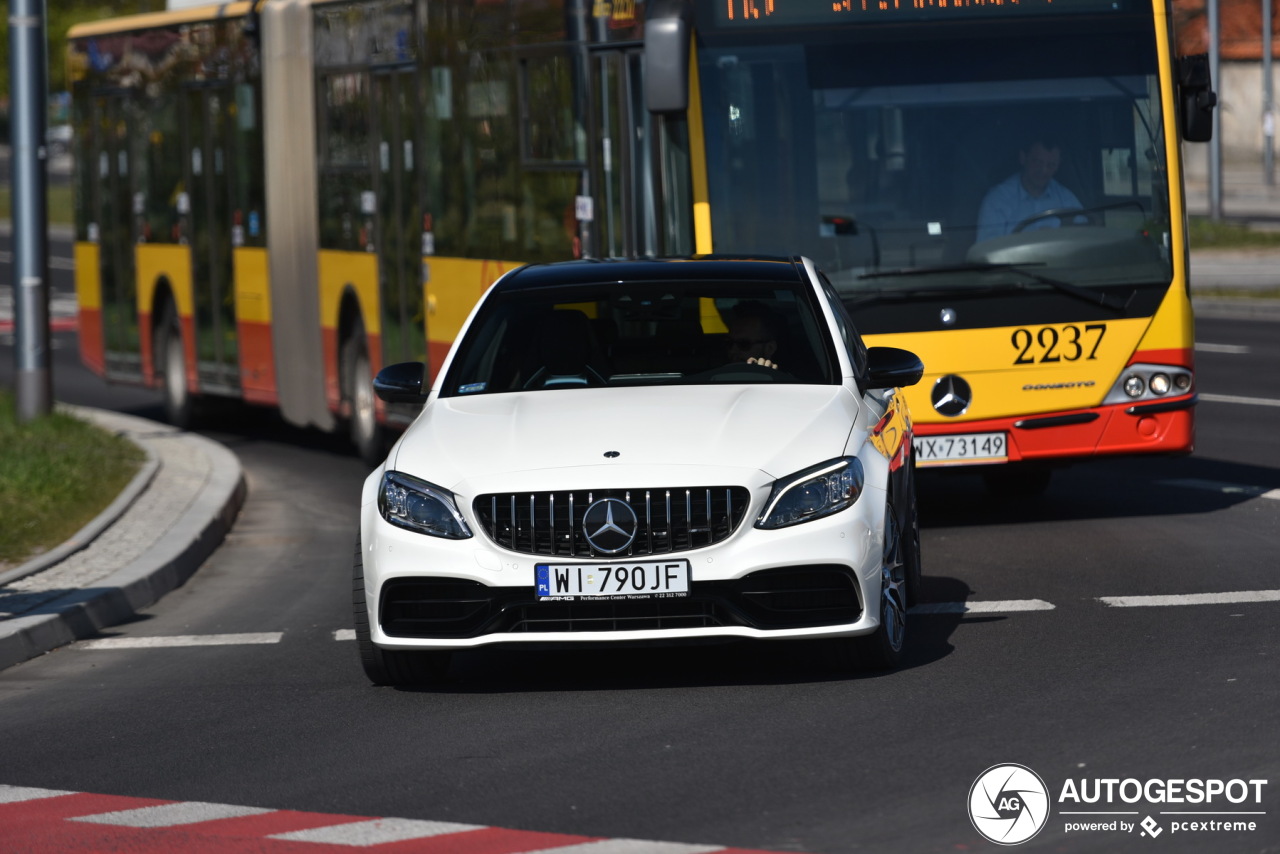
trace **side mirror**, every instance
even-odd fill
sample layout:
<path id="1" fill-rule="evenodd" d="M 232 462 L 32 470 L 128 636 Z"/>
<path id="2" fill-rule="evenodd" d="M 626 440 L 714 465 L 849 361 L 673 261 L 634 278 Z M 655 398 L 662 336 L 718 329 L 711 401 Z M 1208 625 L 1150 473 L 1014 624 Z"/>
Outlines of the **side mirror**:
<path id="1" fill-rule="evenodd" d="M 424 386 L 426 379 L 426 366 L 421 362 L 406 362 L 389 365 L 380 370 L 374 378 L 373 387 L 378 397 L 387 403 L 422 403 L 427 395 Z"/>
<path id="2" fill-rule="evenodd" d="M 1205 53 L 1180 57 L 1177 61 L 1178 93 L 1182 134 L 1184 140 L 1192 142 L 1206 142 L 1212 139 L 1214 127 L 1213 111 L 1217 103 L 1217 97 L 1213 91 L 1208 57 Z"/>
<path id="3" fill-rule="evenodd" d="M 689 66 L 693 16 L 690 0 L 650 0 L 645 25 L 644 50 L 646 107 L 653 114 L 683 113 L 687 109 L 690 79 Z"/>
<path id="4" fill-rule="evenodd" d="M 922 379 L 924 366 L 919 357 L 909 351 L 888 347 L 873 347 L 868 349 L 867 356 L 868 372 L 867 376 L 869 389 L 883 389 L 915 385 Z"/>

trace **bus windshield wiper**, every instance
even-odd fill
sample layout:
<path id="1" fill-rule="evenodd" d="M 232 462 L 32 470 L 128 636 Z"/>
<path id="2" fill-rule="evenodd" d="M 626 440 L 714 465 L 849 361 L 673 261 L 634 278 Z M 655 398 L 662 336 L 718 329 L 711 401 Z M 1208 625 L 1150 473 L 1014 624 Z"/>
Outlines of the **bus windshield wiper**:
<path id="1" fill-rule="evenodd" d="M 1081 300 L 1119 311 L 1126 310 L 1136 291 L 1122 302 L 1117 301 L 1104 292 L 1092 290 L 1072 283 L 1046 276 L 1025 268 L 1029 266 L 1044 266 L 1040 263 L 1028 264 L 1002 263 L 975 263 L 932 267 L 904 268 L 864 273 L 858 276 L 859 280 L 882 278 L 942 275 L 954 273 L 998 271 L 1009 270 Z"/>
<path id="2" fill-rule="evenodd" d="M 923 287 L 901 288 L 876 288 L 844 293 L 842 298 L 845 305 L 850 306 L 879 301 L 894 302 L 904 302 L 920 298 L 965 298 L 987 296 L 995 293 L 1027 290 L 1027 284 L 1020 282 L 1011 282 L 995 285 L 985 285 L 977 287 Z"/>

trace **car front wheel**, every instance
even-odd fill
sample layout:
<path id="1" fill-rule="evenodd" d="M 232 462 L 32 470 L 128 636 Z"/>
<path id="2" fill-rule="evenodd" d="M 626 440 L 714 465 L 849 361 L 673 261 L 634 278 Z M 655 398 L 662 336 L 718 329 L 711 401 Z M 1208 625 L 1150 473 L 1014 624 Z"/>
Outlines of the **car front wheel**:
<path id="1" fill-rule="evenodd" d="M 353 565 L 353 604 L 355 631 L 362 666 L 368 679 L 375 685 L 400 686 L 422 686 L 441 680 L 449 668 L 451 653 L 447 651 L 416 651 L 384 650 L 371 641 L 369 614 L 365 592 L 362 544 L 357 536 Z"/>
<path id="2" fill-rule="evenodd" d="M 838 669 L 888 670 L 897 667 L 901 662 L 906 636 L 907 592 L 907 574 L 905 537 L 892 506 L 886 506 L 884 543 L 882 553 L 880 594 L 876 605 L 879 611 L 879 626 L 871 634 L 850 638 L 843 638 L 833 641 L 833 662 Z"/>

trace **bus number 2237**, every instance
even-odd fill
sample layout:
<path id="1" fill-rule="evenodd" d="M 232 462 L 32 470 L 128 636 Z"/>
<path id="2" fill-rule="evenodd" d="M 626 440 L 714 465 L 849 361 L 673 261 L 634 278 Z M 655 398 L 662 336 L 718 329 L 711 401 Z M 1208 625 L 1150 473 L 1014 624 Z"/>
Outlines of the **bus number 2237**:
<path id="1" fill-rule="evenodd" d="M 1106 331 L 1106 324 L 1099 323 L 1084 325 L 1044 326 L 1037 329 L 1019 328 L 1012 333 L 1011 342 L 1018 355 L 1012 363 L 1016 365 L 1044 363 L 1069 362 L 1094 359 Z"/>

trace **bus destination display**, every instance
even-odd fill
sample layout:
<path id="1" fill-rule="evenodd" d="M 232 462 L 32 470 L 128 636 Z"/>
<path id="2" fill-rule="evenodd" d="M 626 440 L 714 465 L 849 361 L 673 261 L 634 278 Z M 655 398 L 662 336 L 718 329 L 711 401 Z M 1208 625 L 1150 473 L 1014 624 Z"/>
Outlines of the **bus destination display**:
<path id="1" fill-rule="evenodd" d="M 979 19 L 987 17 L 1057 15 L 1121 11 L 1127 5 L 1121 0 L 719 0 L 716 18 L 720 26 L 769 27 L 839 23 L 863 20 L 916 20 Z"/>

